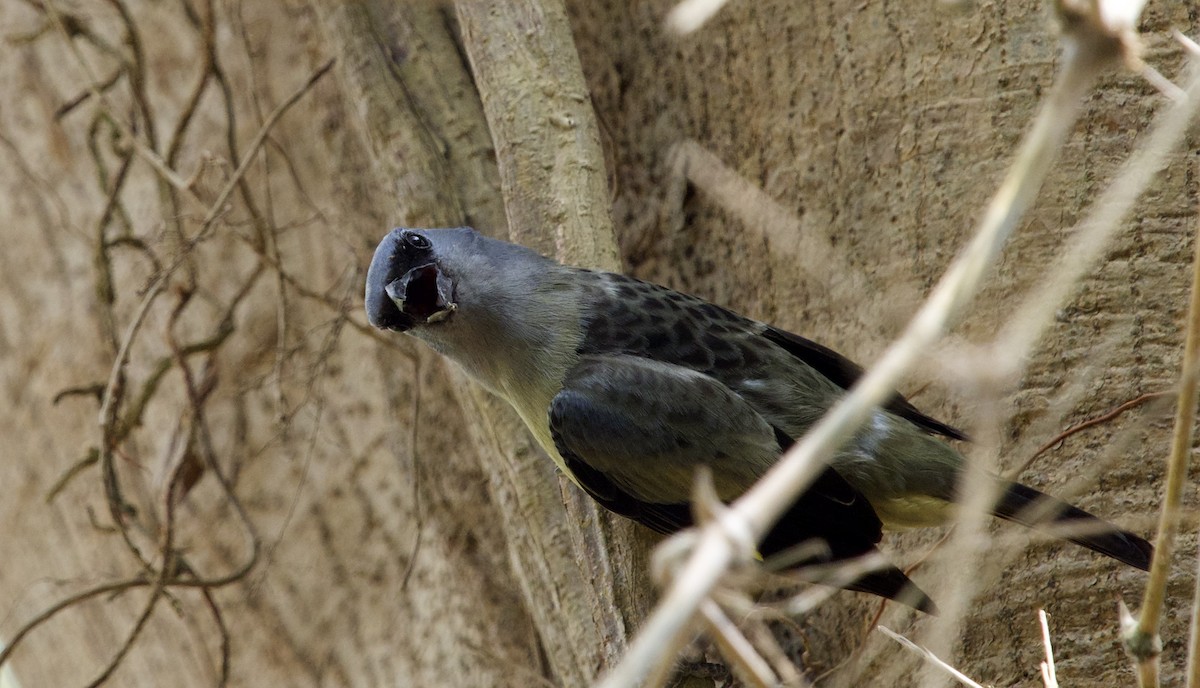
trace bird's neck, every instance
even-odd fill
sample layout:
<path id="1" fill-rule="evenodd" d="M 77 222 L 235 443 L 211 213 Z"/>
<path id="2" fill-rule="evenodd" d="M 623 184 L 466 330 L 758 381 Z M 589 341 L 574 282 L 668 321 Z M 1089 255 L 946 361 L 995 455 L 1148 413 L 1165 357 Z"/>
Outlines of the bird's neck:
<path id="1" fill-rule="evenodd" d="M 444 323 L 414 330 L 413 334 L 462 366 L 470 376 L 515 407 L 532 427 L 534 418 L 544 423 L 550 401 L 559 390 L 566 372 L 575 364 L 582 333 L 579 324 L 580 312 L 578 287 L 562 276 L 550 272 L 534 280 L 517 281 L 513 286 L 519 293 L 496 290 L 469 300 L 464 298 L 459 310 Z"/>

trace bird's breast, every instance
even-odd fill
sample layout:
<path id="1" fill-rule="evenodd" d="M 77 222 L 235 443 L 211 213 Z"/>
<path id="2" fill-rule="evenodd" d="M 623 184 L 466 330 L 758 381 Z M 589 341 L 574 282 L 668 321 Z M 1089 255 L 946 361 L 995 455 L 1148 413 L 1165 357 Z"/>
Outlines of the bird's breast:
<path id="1" fill-rule="evenodd" d="M 553 439 L 549 424 L 549 408 L 553 399 L 561 389 L 561 383 L 544 383 L 540 384 L 512 385 L 500 394 L 515 409 L 537 442 L 565 475 L 578 485 L 578 480 L 567 467 L 564 460 L 559 453 Z"/>

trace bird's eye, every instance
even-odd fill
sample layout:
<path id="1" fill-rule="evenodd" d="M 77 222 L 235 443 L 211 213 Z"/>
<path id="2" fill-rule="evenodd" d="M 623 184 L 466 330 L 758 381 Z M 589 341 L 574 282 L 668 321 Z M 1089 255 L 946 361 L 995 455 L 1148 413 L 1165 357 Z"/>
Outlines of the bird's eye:
<path id="1" fill-rule="evenodd" d="M 431 244 L 427 238 L 415 232 L 408 232 L 403 235 L 405 243 L 410 247 L 417 250 L 424 250 L 430 248 Z"/>

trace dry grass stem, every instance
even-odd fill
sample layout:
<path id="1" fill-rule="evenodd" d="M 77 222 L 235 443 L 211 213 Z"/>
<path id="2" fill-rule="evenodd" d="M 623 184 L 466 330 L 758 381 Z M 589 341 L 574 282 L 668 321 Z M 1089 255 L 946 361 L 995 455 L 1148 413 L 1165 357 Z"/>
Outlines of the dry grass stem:
<path id="1" fill-rule="evenodd" d="M 1046 659 L 1040 665 L 1040 669 L 1043 679 L 1046 688 L 1058 688 L 1058 684 L 1055 665 L 1050 631 L 1048 624 L 1048 618 L 1044 609 L 1038 609 L 1038 616 Z"/>
<path id="2" fill-rule="evenodd" d="M 723 655 L 730 663 L 733 671 L 745 684 L 759 688 L 768 688 L 778 685 L 779 681 L 768 663 L 727 616 L 718 604 L 709 598 L 701 604 L 700 612 L 709 635 L 717 645 Z"/>
<path id="3" fill-rule="evenodd" d="M 1172 444 L 1168 460 L 1166 483 L 1149 580 L 1146 587 L 1136 625 L 1127 629 L 1123 635 L 1125 649 L 1135 661 L 1140 684 L 1145 688 L 1158 685 L 1158 658 L 1162 648 L 1159 630 L 1166 594 L 1167 582 L 1181 515 L 1182 495 L 1187 478 L 1197 405 L 1197 388 L 1200 381 L 1200 227 L 1194 241 L 1193 268 L 1183 361 L 1179 384 Z M 1194 74 L 1188 89 L 1190 101 L 1195 102 L 1200 96 L 1200 71 L 1191 60 Z M 1189 678 L 1192 674 L 1193 652 L 1189 654 Z"/>
<path id="4" fill-rule="evenodd" d="M 1178 528 L 1181 511 L 1181 494 L 1186 478 L 1195 418 L 1197 385 L 1200 374 L 1200 224 L 1198 224 L 1194 244 L 1192 286 L 1189 308 L 1183 368 L 1181 374 L 1175 429 L 1169 466 L 1165 500 L 1161 517 L 1160 532 L 1152 570 L 1151 584 L 1158 586 L 1152 595 L 1148 584 L 1137 632 L 1157 635 L 1157 625 L 1161 610 L 1150 611 L 1147 605 L 1163 603 L 1173 538 Z M 1194 688 L 1200 685 L 1200 577 L 1198 577 L 1192 603 L 1189 644 L 1187 659 L 1187 687 Z"/>
<path id="5" fill-rule="evenodd" d="M 772 667 L 784 686 L 788 688 L 807 688 L 812 685 L 792 661 L 775 636 L 770 626 L 757 617 L 744 618 L 745 631 L 749 640 Z M 795 627 L 795 621 L 789 617 L 786 621 Z"/>
<path id="6" fill-rule="evenodd" d="M 1135 148 L 1133 153 L 1090 209 L 1086 217 L 1072 233 L 1068 249 L 1063 252 L 1055 265 L 1046 271 L 1048 279 L 1032 288 L 1014 316 L 989 348 L 988 358 L 994 365 L 1014 372 L 1045 330 L 1054 320 L 1054 316 L 1105 252 L 1125 216 L 1156 174 L 1179 148 L 1200 103 L 1200 69 L 1190 62 L 1183 76 L 1185 98 L 1170 102 Z"/>
<path id="7" fill-rule="evenodd" d="M 771 251 L 793 255 L 799 268 L 798 277 L 809 282 L 809 288 L 830 291 L 832 302 L 859 305 L 863 287 L 854 277 L 858 271 L 845 254 L 835 250 L 830 237 L 807 226 L 792 210 L 773 198 L 768 192 L 722 161 L 718 156 L 695 140 L 688 139 L 674 145 L 669 154 L 674 173 L 702 192 L 738 219 L 746 229 L 761 233 L 768 240 Z M 911 283 L 899 283 L 891 286 L 890 296 L 897 304 L 920 303 L 921 295 Z M 831 273 L 848 277 L 834 282 L 819 276 Z"/>
<path id="8" fill-rule="evenodd" d="M 915 654 L 924 658 L 933 666 L 957 680 L 960 684 L 973 688 L 985 688 L 982 684 L 978 683 L 938 657 L 931 651 L 913 642 L 907 638 L 883 626 L 876 626 L 878 630 L 894 640 Z"/>

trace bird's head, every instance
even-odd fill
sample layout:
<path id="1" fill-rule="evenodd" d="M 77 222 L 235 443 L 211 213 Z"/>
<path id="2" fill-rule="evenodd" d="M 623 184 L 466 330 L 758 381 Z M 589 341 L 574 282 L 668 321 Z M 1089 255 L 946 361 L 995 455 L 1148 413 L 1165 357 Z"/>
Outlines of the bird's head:
<path id="1" fill-rule="evenodd" d="M 398 228 L 390 232 L 377 247 L 367 275 L 365 294 L 365 306 L 369 323 L 377 328 L 405 332 L 415 327 L 443 322 L 458 308 L 455 299 L 455 281 L 446 267 L 446 260 L 454 245 L 461 242 L 463 232 L 474 236 L 473 230 L 434 230 Z"/>

